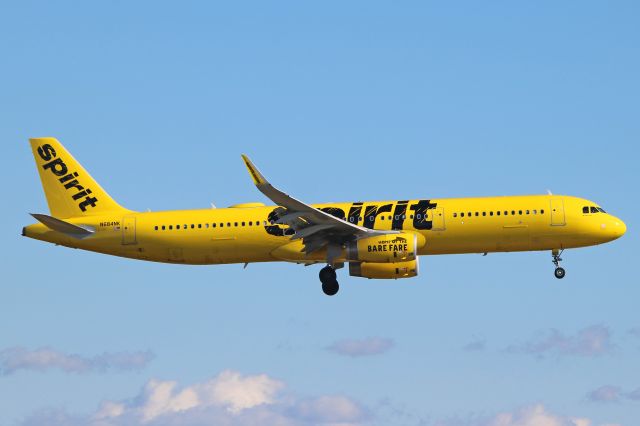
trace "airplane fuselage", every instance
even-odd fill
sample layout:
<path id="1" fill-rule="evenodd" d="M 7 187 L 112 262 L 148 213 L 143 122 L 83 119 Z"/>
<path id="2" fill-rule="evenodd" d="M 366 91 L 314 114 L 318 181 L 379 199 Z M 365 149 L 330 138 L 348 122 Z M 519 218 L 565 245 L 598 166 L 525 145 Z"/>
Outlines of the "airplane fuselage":
<path id="1" fill-rule="evenodd" d="M 369 229 L 410 232 L 419 235 L 418 255 L 549 250 L 557 250 L 595 245 L 613 240 L 624 234 L 626 227 L 621 220 L 604 212 L 593 202 L 575 197 L 555 195 L 533 195 L 472 198 L 424 199 L 354 203 L 329 203 L 312 205 L 316 208 L 352 223 Z M 327 260 L 326 248 L 306 255 L 302 250 L 302 240 L 296 240 L 292 228 L 274 223 L 276 206 L 265 206 L 260 203 L 248 203 L 229 208 L 151 212 L 118 212 L 64 219 L 70 223 L 90 228 L 95 231 L 91 238 L 77 239 L 52 230 L 40 223 L 25 227 L 22 235 L 60 245 L 140 260 L 186 264 L 213 264 L 285 261 L 304 263 L 320 263 Z M 347 261 L 344 253 L 335 261 Z M 374 246 L 368 250 L 387 249 Z"/>

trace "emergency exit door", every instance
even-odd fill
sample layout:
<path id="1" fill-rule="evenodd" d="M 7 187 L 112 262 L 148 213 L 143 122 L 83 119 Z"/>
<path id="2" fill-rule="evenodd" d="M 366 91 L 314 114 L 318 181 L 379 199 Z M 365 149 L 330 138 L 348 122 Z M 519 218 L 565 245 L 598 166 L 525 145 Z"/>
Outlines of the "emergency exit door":
<path id="1" fill-rule="evenodd" d="M 137 243 L 136 236 L 136 218 L 133 216 L 125 216 L 123 219 L 121 228 L 122 230 L 122 245 L 131 245 Z"/>
<path id="2" fill-rule="evenodd" d="M 551 216 L 551 226 L 562 226 L 566 225 L 564 206 L 563 198 L 559 197 L 552 197 L 550 202 Z"/>
<path id="3" fill-rule="evenodd" d="M 432 226 L 431 231 L 444 231 L 445 227 L 444 208 L 442 207 L 435 207 L 437 208 L 427 210 L 428 214 L 428 219 L 432 222 Z"/>

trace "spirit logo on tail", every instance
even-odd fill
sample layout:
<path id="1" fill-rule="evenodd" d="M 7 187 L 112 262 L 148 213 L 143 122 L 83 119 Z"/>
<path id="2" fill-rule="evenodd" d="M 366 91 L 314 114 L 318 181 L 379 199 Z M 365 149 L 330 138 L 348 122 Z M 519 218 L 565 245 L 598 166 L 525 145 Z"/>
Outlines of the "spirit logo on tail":
<path id="1" fill-rule="evenodd" d="M 57 154 L 54 148 L 48 144 L 40 146 L 37 150 L 38 154 L 42 160 L 46 162 L 42 167 L 45 170 L 49 170 L 54 175 L 60 178 L 57 180 L 62 184 L 67 191 L 74 187 L 76 191 L 72 196 L 73 201 L 77 201 L 85 197 L 78 205 L 81 211 L 85 212 L 89 206 L 94 208 L 99 200 L 95 197 L 89 195 L 92 194 L 91 189 L 81 186 L 78 179 L 79 175 L 77 172 L 69 172 L 68 168 L 62 158 L 57 158 Z"/>

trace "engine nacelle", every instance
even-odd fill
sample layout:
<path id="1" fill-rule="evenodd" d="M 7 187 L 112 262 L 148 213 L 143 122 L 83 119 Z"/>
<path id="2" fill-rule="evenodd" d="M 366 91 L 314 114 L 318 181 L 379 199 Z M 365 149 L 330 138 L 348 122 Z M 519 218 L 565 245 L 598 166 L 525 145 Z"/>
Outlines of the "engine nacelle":
<path id="1" fill-rule="evenodd" d="M 390 234 L 365 238 L 348 243 L 346 252 L 348 261 L 370 262 L 383 263 L 394 263 L 412 260 L 417 258 L 418 242 L 418 238 L 416 234 L 408 233 L 399 233 L 397 234 Z"/>
<path id="2" fill-rule="evenodd" d="M 349 262 L 349 272 L 351 276 L 362 277 L 372 279 L 392 279 L 409 278 L 417 276 L 419 271 L 419 263 L 417 258 L 410 261 L 394 263 Z"/>

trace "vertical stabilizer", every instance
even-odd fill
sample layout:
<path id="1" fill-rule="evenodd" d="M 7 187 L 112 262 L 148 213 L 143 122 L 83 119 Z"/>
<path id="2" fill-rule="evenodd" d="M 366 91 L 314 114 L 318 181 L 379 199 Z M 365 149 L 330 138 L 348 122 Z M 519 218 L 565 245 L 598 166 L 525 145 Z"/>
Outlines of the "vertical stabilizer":
<path id="1" fill-rule="evenodd" d="M 61 144 L 56 138 L 48 137 L 44 138 L 31 138 L 30 142 L 51 215 L 57 218 L 67 218 L 72 217 L 103 214 L 108 212 L 127 211 L 111 198 L 103 189 Z"/>

